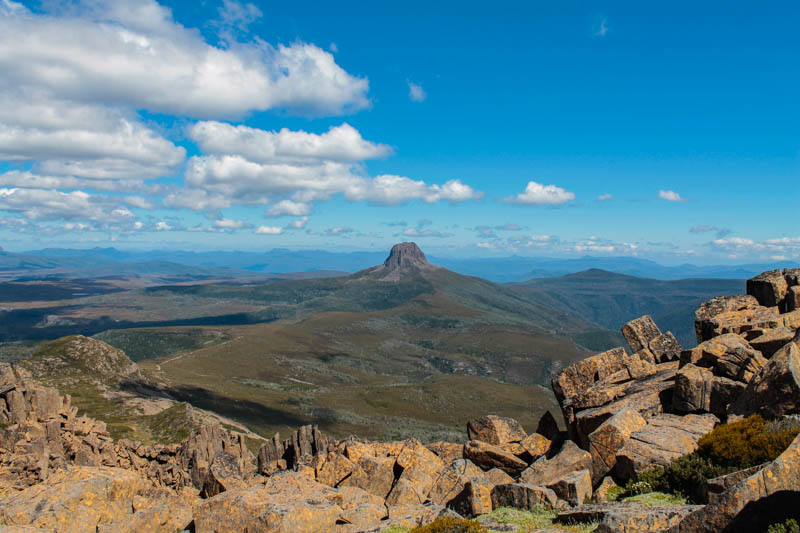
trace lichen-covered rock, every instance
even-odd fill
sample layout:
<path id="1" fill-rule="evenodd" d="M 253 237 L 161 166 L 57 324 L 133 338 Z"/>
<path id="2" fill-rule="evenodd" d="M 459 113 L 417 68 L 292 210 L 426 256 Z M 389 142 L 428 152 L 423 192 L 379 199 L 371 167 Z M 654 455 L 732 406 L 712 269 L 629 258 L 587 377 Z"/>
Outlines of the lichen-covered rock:
<path id="1" fill-rule="evenodd" d="M 396 467 L 402 471 L 390 493 L 387 499 L 387 505 L 407 505 L 415 502 L 421 504 L 425 502 L 430 491 L 439 476 L 440 472 L 444 469 L 444 465 L 438 457 L 415 439 L 409 439 L 405 444 L 396 461 Z"/>
<path id="2" fill-rule="evenodd" d="M 795 334 L 795 330 L 784 327 L 760 330 L 754 330 L 747 332 L 746 337 L 752 348 L 760 352 L 765 358 L 769 359 L 781 348 L 794 338 Z"/>
<path id="3" fill-rule="evenodd" d="M 444 464 L 449 464 L 455 460 L 463 458 L 463 444 L 451 443 L 449 442 L 440 441 L 428 444 L 425 446 L 440 458 Z"/>
<path id="4" fill-rule="evenodd" d="M 484 472 L 468 459 L 457 459 L 445 467 L 441 474 L 434 484 L 428 496 L 429 500 L 440 505 L 446 505 L 463 491 L 466 484 L 471 481 L 484 478 Z"/>
<path id="5" fill-rule="evenodd" d="M 681 365 L 692 363 L 698 366 L 712 368 L 715 375 L 721 376 L 747 383 L 767 362 L 760 352 L 756 350 L 740 335 L 730 333 L 720 335 L 702 343 L 691 350 L 683 352 L 681 359 Z"/>
<path id="6" fill-rule="evenodd" d="M 633 479 L 640 472 L 654 466 L 666 466 L 677 458 L 695 451 L 700 438 L 713 429 L 718 420 L 713 414 L 679 416 L 670 414 L 660 414 L 648 420 L 648 425 L 643 429 L 633 433 L 618 452 L 616 460 L 615 475 L 618 479 L 625 480 Z"/>
<path id="7" fill-rule="evenodd" d="M 594 491 L 592 497 L 592 501 L 595 503 L 606 503 L 608 500 L 608 492 L 613 488 L 617 487 L 617 485 L 611 477 L 607 475 L 600 483 Z"/>
<path id="8" fill-rule="evenodd" d="M 789 287 L 785 300 L 786 311 L 789 312 L 797 310 L 800 310 L 800 284 L 795 286 Z"/>
<path id="9" fill-rule="evenodd" d="M 800 436 L 798 436 L 784 453 L 771 463 L 712 499 L 709 504 L 685 517 L 680 523 L 668 530 L 672 533 L 690 533 L 728 531 L 764 531 L 766 527 L 774 521 L 775 514 L 770 513 L 769 503 L 774 497 L 774 503 L 784 508 L 772 510 L 785 512 L 785 506 L 800 501 Z M 748 512 L 748 508 L 753 508 L 752 512 Z M 763 505 L 759 511 L 758 504 Z"/>
<path id="10" fill-rule="evenodd" d="M 636 503 L 615 503 L 611 504 L 592 504 L 582 505 L 557 514 L 556 522 L 566 524 L 599 523 L 595 530 L 604 533 L 632 533 L 661 532 L 673 525 L 678 524 L 680 520 L 701 507 L 694 505 L 648 506 Z"/>
<path id="11" fill-rule="evenodd" d="M 661 331 L 652 319 L 651 315 L 645 315 L 623 325 L 621 329 L 623 335 L 634 353 L 649 347 L 651 341 L 661 335 Z"/>
<path id="12" fill-rule="evenodd" d="M 768 308 L 761 306 L 754 296 L 746 295 L 716 297 L 703 303 L 695 313 L 695 328 L 698 344 L 724 333 L 739 333 L 746 330 L 763 327 L 777 327 L 781 325 L 781 320 L 777 308 Z"/>
<path id="13" fill-rule="evenodd" d="M 700 368 L 690 363 L 680 369 L 675 379 L 675 387 L 673 397 L 673 407 L 675 411 L 687 413 L 696 412 L 708 412 L 720 417 L 726 416 L 730 405 L 739 397 L 746 387 L 745 383 L 714 375 L 709 368 Z"/>
<path id="14" fill-rule="evenodd" d="M 340 486 L 352 486 L 360 488 L 378 497 L 385 499 L 392 488 L 394 481 L 394 468 L 396 460 L 394 457 L 381 457 L 361 456 L 354 468 L 353 473 L 342 481 Z"/>
<path id="15" fill-rule="evenodd" d="M 592 482 L 597 483 L 611 471 L 616 464 L 616 457 L 618 452 L 624 445 L 632 433 L 647 427 L 647 421 L 633 408 L 626 406 L 616 414 L 607 420 L 587 437 L 590 444 L 589 449 L 592 459 Z"/>
<path id="16" fill-rule="evenodd" d="M 588 357 L 567 367 L 552 380 L 552 387 L 556 396 L 560 403 L 567 399 L 576 397 L 590 387 L 596 382 L 624 368 L 624 361 L 627 355 L 624 348 L 616 348 L 605 352 Z"/>
<path id="17" fill-rule="evenodd" d="M 352 474 L 355 466 L 348 458 L 341 454 L 334 452 L 330 452 L 323 458 L 321 457 L 315 468 L 316 481 L 335 488 L 340 482 Z"/>
<path id="18" fill-rule="evenodd" d="M 240 467 L 239 460 L 234 456 L 225 452 L 217 452 L 213 459 L 207 476 L 202 489 L 202 493 L 203 497 L 211 497 L 226 491 L 244 486 L 244 477 Z"/>
<path id="19" fill-rule="evenodd" d="M 383 519 L 389 515 L 383 499 L 369 493 L 356 487 L 342 487 L 337 490 L 339 497 L 335 500 L 342 509 L 338 522 L 345 522 L 357 530 L 364 530 L 373 527 Z"/>
<path id="20" fill-rule="evenodd" d="M 673 332 L 667 332 L 659 335 L 651 340 L 648 346 L 650 352 L 653 356 L 656 363 L 668 362 L 669 361 L 678 360 L 683 349 L 681 345 L 672 333 Z"/>
<path id="21" fill-rule="evenodd" d="M 427 524 L 435 520 L 440 517 L 446 517 L 461 518 L 461 516 L 448 508 L 431 503 L 422 505 L 388 506 L 389 519 L 383 522 L 376 528 L 368 530 L 371 533 L 374 531 L 382 531 L 393 528 L 413 528 Z"/>
<path id="22" fill-rule="evenodd" d="M 510 475 L 517 475 L 528 466 L 527 463 L 513 454 L 499 447 L 480 441 L 469 441 L 464 448 L 464 455 L 483 470 L 489 470 L 497 467 Z"/>
<path id="23" fill-rule="evenodd" d="M 513 507 L 519 509 L 533 509 L 541 505 L 545 505 L 552 508 L 556 507 L 558 500 L 557 495 L 550 489 L 525 483 L 513 483 L 511 484 L 495 486 L 491 491 L 491 495 L 493 508 L 502 507 Z"/>
<path id="24" fill-rule="evenodd" d="M 504 471 L 498 468 L 492 468 L 484 473 L 484 478 L 490 482 L 494 485 L 508 484 L 514 482 L 514 479 Z"/>
<path id="25" fill-rule="evenodd" d="M 462 491 L 456 497 L 452 499 L 449 505 L 463 516 L 469 517 L 473 517 L 489 513 L 493 510 L 492 495 L 492 490 L 496 485 L 484 477 L 484 479 L 474 479 L 466 483 Z M 509 483 L 513 483 L 512 479 Z"/>
<path id="26" fill-rule="evenodd" d="M 583 469 L 566 475 L 547 484 L 547 488 L 553 490 L 559 498 L 574 506 L 581 504 L 591 497 L 592 493 L 591 471 Z"/>
<path id="27" fill-rule="evenodd" d="M 537 433 L 534 433 L 524 438 L 519 444 L 519 445 L 523 453 L 519 456 L 524 456 L 526 460 L 531 461 L 535 460 L 547 453 L 552 445 L 551 441 L 542 435 Z"/>
<path id="28" fill-rule="evenodd" d="M 467 433 L 469 440 L 476 440 L 495 445 L 501 445 L 513 442 L 518 442 L 525 438 L 527 435 L 519 422 L 513 419 L 494 415 L 489 415 L 484 417 L 471 420 L 467 423 Z"/>
<path id="29" fill-rule="evenodd" d="M 772 356 L 767 364 L 750 382 L 741 396 L 730 409 L 733 413 L 746 416 L 753 414 L 759 414 L 768 419 L 776 419 L 788 414 L 795 414 L 800 413 L 800 348 L 796 342 L 790 342 Z"/>
<path id="30" fill-rule="evenodd" d="M 287 471 L 278 473 L 270 477 L 265 484 L 249 488 L 227 491 L 204 501 L 197 506 L 194 513 L 195 533 L 239 533 L 245 531 L 292 533 L 300 531 L 312 533 L 323 533 L 333 530 L 337 521 L 344 512 L 339 503 L 344 498 L 336 490 L 316 482 L 294 472 Z"/>
<path id="31" fill-rule="evenodd" d="M 762 306 L 769 307 L 779 306 L 783 302 L 788 288 L 788 284 L 783 274 L 780 270 L 770 270 L 762 273 L 746 281 L 747 294 L 755 297 Z"/>
<path id="32" fill-rule="evenodd" d="M 132 511 L 135 497 L 145 495 L 152 485 L 149 481 L 129 470 L 107 467 L 89 467 L 75 466 L 53 473 L 47 480 L 17 492 L 6 494 L 0 498 L 0 525 L 27 525 L 67 533 L 86 533 L 96 531 L 98 525 L 118 519 L 128 519 Z"/>
<path id="33" fill-rule="evenodd" d="M 589 453 L 581 449 L 571 441 L 566 441 L 559 452 L 551 458 L 542 457 L 523 471 L 520 477 L 520 481 L 533 485 L 545 486 L 549 483 L 579 470 L 592 470 L 592 458 Z"/>

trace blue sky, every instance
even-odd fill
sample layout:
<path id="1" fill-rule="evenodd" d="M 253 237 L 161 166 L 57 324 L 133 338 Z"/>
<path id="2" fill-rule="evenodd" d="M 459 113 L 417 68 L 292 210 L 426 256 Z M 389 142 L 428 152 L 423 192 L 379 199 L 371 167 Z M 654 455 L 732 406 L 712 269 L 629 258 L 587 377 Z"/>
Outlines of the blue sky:
<path id="1" fill-rule="evenodd" d="M 0 241 L 5 249 L 18 250 L 47 246 L 213 249 L 315 248 L 345 250 L 385 248 L 398 240 L 413 240 L 438 255 L 638 255 L 671 264 L 800 260 L 800 201 L 799 6 L 793 2 L 435 2 L 306 2 L 300 7 L 292 3 L 100 1 L 0 2 L 0 186 Z"/>

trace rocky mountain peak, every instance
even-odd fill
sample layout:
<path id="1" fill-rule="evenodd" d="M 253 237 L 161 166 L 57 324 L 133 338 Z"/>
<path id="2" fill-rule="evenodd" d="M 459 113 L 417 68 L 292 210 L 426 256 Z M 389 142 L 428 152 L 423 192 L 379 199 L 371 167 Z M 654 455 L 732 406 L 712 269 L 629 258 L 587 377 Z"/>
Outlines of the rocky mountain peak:
<path id="1" fill-rule="evenodd" d="M 393 246 L 389 255 L 383 265 L 391 270 L 412 268 L 427 269 L 435 268 L 427 260 L 424 254 L 415 242 L 403 242 Z"/>

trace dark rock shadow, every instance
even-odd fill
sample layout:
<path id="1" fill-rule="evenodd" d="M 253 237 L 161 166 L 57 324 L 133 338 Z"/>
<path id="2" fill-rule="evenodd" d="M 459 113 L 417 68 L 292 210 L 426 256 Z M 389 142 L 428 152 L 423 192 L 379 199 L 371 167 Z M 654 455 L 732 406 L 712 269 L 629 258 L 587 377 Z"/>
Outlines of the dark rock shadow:
<path id="1" fill-rule="evenodd" d="M 745 506 L 730 525 L 725 529 L 723 533 L 765 533 L 770 525 L 783 522 L 791 518 L 800 522 L 800 491 L 782 491 L 765 498 L 760 499 Z"/>

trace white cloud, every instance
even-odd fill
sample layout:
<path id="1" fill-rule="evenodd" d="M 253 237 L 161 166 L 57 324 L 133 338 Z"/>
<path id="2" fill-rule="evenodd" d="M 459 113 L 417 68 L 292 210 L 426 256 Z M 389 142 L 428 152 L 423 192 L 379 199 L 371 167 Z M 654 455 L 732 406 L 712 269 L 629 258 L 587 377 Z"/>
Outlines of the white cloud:
<path id="1" fill-rule="evenodd" d="M 262 41 L 226 43 L 226 47 L 216 47 L 206 42 L 199 31 L 185 28 L 173 20 L 168 9 L 151 0 L 80 1 L 70 13 L 34 13 L 15 3 L 4 0 L 0 7 L 0 67 L 5 82 L 10 86 L 43 89 L 76 101 L 118 104 L 159 112 L 197 117 L 235 117 L 249 112 L 280 108 L 314 114 L 336 114 L 368 107 L 368 80 L 350 75 L 336 64 L 331 54 L 313 45 L 302 43 L 274 47 Z"/>
<path id="2" fill-rule="evenodd" d="M 574 193 L 567 191 L 563 188 L 552 185 L 543 185 L 534 181 L 530 181 L 527 185 L 524 192 L 512 197 L 506 198 L 505 202 L 527 205 L 559 205 L 575 199 Z"/>
<path id="3" fill-rule="evenodd" d="M 610 28 L 608 27 L 607 20 L 604 16 L 593 33 L 593 36 L 599 37 L 603 37 L 609 32 Z"/>
<path id="4" fill-rule="evenodd" d="M 613 195 L 609 193 L 603 193 L 605 194 L 598 195 L 596 199 L 602 202 L 611 200 L 613 197 Z"/>
<path id="5" fill-rule="evenodd" d="M 20 213 L 32 220 L 67 220 L 71 221 L 88 220 L 106 223 L 111 223 L 133 219 L 134 215 L 129 209 L 120 206 L 118 200 L 110 197 L 102 197 L 94 196 L 82 191 L 62 192 L 54 190 L 14 188 L 0 188 L 0 211 L 6 211 Z"/>
<path id="6" fill-rule="evenodd" d="M 408 81 L 409 93 L 409 97 L 412 101 L 417 102 L 423 102 L 427 98 L 427 94 L 424 90 L 421 85 Z"/>
<path id="7" fill-rule="evenodd" d="M 259 226 L 255 231 L 256 234 L 271 235 L 278 235 L 284 233 L 284 228 L 276 226 Z"/>
<path id="8" fill-rule="evenodd" d="M 421 237 L 444 238 L 451 237 L 454 235 L 451 233 L 446 233 L 434 230 L 429 230 L 410 228 L 403 231 L 402 234 L 403 236 L 412 237 Z"/>
<path id="9" fill-rule="evenodd" d="M 287 229 L 303 229 L 307 226 L 308 219 L 307 215 L 300 218 L 292 221 L 291 221 L 287 227 Z"/>
<path id="10" fill-rule="evenodd" d="M 213 224 L 214 227 L 219 229 L 230 230 L 244 228 L 248 226 L 244 221 L 222 218 L 214 221 Z"/>
<path id="11" fill-rule="evenodd" d="M 309 215 L 312 211 L 312 206 L 306 203 L 299 202 L 295 202 L 291 200 L 282 200 L 267 210 L 266 215 L 271 217 L 290 216 L 304 216 Z"/>
<path id="12" fill-rule="evenodd" d="M 283 129 L 278 132 L 262 130 L 241 125 L 237 126 L 214 121 L 196 123 L 189 130 L 189 136 L 196 141 L 204 153 L 220 155 L 238 155 L 252 162 L 263 164 L 288 163 L 315 163 L 327 160 L 342 162 L 354 162 L 385 157 L 392 154 L 391 147 L 364 140 L 356 129 L 346 123 L 329 129 L 326 133 L 318 134 Z"/>
<path id="13" fill-rule="evenodd" d="M 660 190 L 658 194 L 659 198 L 672 202 L 683 202 L 687 201 L 686 199 L 676 192 L 671 190 Z"/>
<path id="14" fill-rule="evenodd" d="M 354 180 L 344 192 L 347 199 L 353 201 L 366 201 L 375 205 L 396 205 L 419 199 L 427 203 L 435 203 L 442 200 L 455 204 L 470 200 L 478 200 L 483 197 L 483 193 L 476 191 L 468 185 L 464 184 L 459 180 L 451 180 L 442 185 L 429 185 L 420 180 L 413 180 L 408 177 L 384 174 L 371 179 Z"/>

